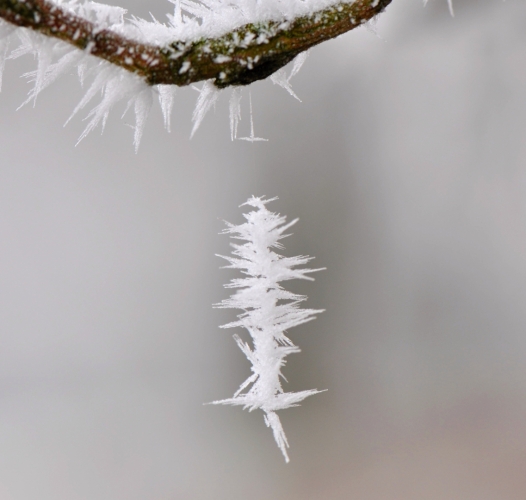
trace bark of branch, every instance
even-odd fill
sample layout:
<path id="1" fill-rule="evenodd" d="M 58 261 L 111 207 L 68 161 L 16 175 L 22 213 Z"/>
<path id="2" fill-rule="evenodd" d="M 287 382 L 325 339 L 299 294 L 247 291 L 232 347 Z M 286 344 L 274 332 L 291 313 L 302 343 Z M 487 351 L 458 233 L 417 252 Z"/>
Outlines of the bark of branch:
<path id="1" fill-rule="evenodd" d="M 392 0 L 357 0 L 348 3 L 344 2 L 304 17 L 289 20 L 269 21 L 246 25 L 217 38 L 202 39 L 190 42 L 175 41 L 164 47 L 141 43 L 106 29 L 101 29 L 91 22 L 68 12 L 47 0 L 0 0 L 0 17 L 12 24 L 37 31 L 45 35 L 57 38 L 141 76 L 150 84 L 171 84 L 182 86 L 200 81 L 213 79 L 216 86 L 222 88 L 232 85 L 246 85 L 267 77 L 289 62 L 301 52 L 324 41 L 334 38 L 366 22 L 384 10 Z"/>

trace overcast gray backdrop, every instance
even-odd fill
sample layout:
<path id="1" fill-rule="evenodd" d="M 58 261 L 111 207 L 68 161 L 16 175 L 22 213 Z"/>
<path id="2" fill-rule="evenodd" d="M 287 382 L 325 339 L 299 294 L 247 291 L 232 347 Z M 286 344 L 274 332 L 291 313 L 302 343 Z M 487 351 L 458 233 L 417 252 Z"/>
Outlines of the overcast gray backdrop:
<path id="1" fill-rule="evenodd" d="M 449 17 L 446 0 L 432 0 L 424 10 L 419 0 L 395 0 L 377 24 L 378 37 L 364 28 L 314 49 L 293 84 L 302 104 L 268 81 L 251 87 L 256 134 L 270 139 L 268 143 L 230 142 L 226 96 L 190 141 L 190 119 L 197 92 L 182 88 L 175 102 L 172 134 L 164 132 L 158 107 L 150 116 L 138 155 L 133 153 L 131 129 L 114 112 L 102 137 L 96 132 L 74 148 L 84 125 L 79 118 L 61 128 L 82 94 L 75 76 L 65 77 L 39 97 L 36 108 L 17 109 L 30 87 L 19 75 L 35 67 L 30 57 L 8 63 L 0 103 L 0 500 L 458 500 L 524 500 L 526 479 L 526 6 L 522 0 L 455 0 L 456 18 Z M 308 306 L 327 309 L 316 321 L 289 332 L 304 352 L 291 357 L 285 371 L 289 390 L 329 389 L 281 415 L 291 446 L 291 463 L 286 466 L 260 413 L 202 403 L 230 396 L 249 373 L 249 364 L 231 338 L 232 331 L 217 329 L 236 313 L 210 307 L 228 295 L 221 285 L 233 276 L 213 254 L 229 252 L 227 236 L 218 236 L 224 221 L 242 222 L 239 205 L 251 195 L 280 196 L 272 208 L 299 221 L 287 243 L 286 255 L 309 254 L 327 269 L 312 282 L 293 286 L 310 297 Z M 162 17 L 172 6 L 162 0 L 127 2 L 132 14 Z M 248 134 L 248 100 L 245 92 L 241 133 Z"/>

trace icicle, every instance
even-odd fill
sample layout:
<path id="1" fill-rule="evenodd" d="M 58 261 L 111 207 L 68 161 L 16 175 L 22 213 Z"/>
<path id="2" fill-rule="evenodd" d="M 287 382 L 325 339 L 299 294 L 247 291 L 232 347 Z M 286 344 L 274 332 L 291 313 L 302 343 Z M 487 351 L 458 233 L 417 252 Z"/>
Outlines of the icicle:
<path id="1" fill-rule="evenodd" d="M 454 17 L 455 13 L 454 15 L 453 2 L 453 0 L 448 0 L 448 4 L 449 10 L 451 16 Z"/>
<path id="2" fill-rule="evenodd" d="M 2 19 L 0 19 L 0 40 L 2 40 L 11 36 L 15 30 L 16 28 L 15 26 L 7 22 L 6 22 Z"/>
<path id="3" fill-rule="evenodd" d="M 99 91 L 103 89 L 106 84 L 114 76 L 117 71 L 117 69 L 108 64 L 100 63 L 97 67 L 98 71 L 91 85 L 73 111 L 71 115 L 65 123 L 64 126 L 68 124 L 71 119 L 82 109 L 84 108 Z"/>
<path id="4" fill-rule="evenodd" d="M 218 88 L 213 85 L 212 80 L 207 80 L 200 89 L 195 88 L 200 92 L 194 111 L 192 119 L 194 125 L 190 137 L 192 138 L 202 122 L 203 119 L 207 113 L 215 104 L 219 95 L 220 91 Z"/>
<path id="5" fill-rule="evenodd" d="M 156 87 L 159 94 L 159 101 L 161 108 L 163 116 L 165 129 L 169 132 L 171 131 L 171 115 L 175 96 L 177 87 L 173 85 L 157 85 Z"/>
<path id="6" fill-rule="evenodd" d="M 136 96 L 134 106 L 136 122 L 134 132 L 134 144 L 135 152 L 137 154 L 144 129 L 145 123 L 153 103 L 153 90 L 150 88 L 145 88 L 140 94 Z"/>
<path id="7" fill-rule="evenodd" d="M 290 82 L 291 79 L 298 73 L 305 62 L 309 54 L 309 51 L 305 51 L 301 53 L 294 59 L 292 68 L 290 73 L 287 77 L 287 74 L 285 68 L 280 69 L 270 76 L 270 80 L 275 84 L 280 86 L 286 90 L 291 95 L 299 101 L 301 102 L 301 100 L 295 93 L 292 89 Z"/>
<path id="8" fill-rule="evenodd" d="M 302 52 L 293 60 L 293 66 L 290 74 L 288 78 L 289 81 L 298 73 L 304 64 L 310 53 L 310 49 L 306 51 Z"/>
<path id="9" fill-rule="evenodd" d="M 11 53 L 7 59 L 16 59 L 22 56 L 29 54 L 36 54 L 36 45 L 38 45 L 38 40 L 36 40 L 38 34 L 34 32 L 28 30 L 16 29 L 16 33 L 20 41 L 20 45 L 15 49 Z"/>
<path id="10" fill-rule="evenodd" d="M 85 77 L 87 72 L 88 64 L 86 60 L 82 60 L 84 61 L 79 62 L 77 66 L 77 73 L 81 87 L 85 86 L 84 85 Z"/>
<path id="11" fill-rule="evenodd" d="M 299 98 L 292 89 L 285 69 L 281 68 L 273 74 L 272 74 L 270 78 L 273 83 L 280 86 L 285 89 L 288 93 L 301 102 Z"/>
<path id="12" fill-rule="evenodd" d="M 451 16 L 454 17 L 453 0 L 447 0 L 448 4 L 449 11 Z M 429 0 L 423 0 L 424 7 L 427 5 L 428 1 Z"/>
<path id="13" fill-rule="evenodd" d="M 30 92 L 27 99 L 21 104 L 20 108 L 32 100 L 35 102 L 37 97 L 41 92 L 78 63 L 85 55 L 80 50 L 71 50 L 64 55 L 54 64 L 47 64 L 47 69 L 43 69 L 40 73 L 37 71 L 30 72 L 23 75 L 33 78 L 35 82 L 33 89 Z"/>
<path id="14" fill-rule="evenodd" d="M 101 86 L 104 86 L 104 93 L 102 101 L 94 108 L 89 113 L 86 119 L 90 119 L 85 129 L 77 141 L 77 145 L 100 123 L 105 124 L 109 112 L 116 103 L 124 99 L 132 100 L 138 98 L 138 94 L 145 90 L 151 91 L 144 81 L 136 76 L 119 69 L 116 75 L 110 78 L 109 80 L 105 79 Z M 144 125 L 145 115 L 146 111 L 139 109 L 139 115 L 137 116 L 136 135 L 135 139 L 140 141 L 140 136 L 142 132 L 142 125 Z M 134 146 L 138 147 L 138 143 Z"/>
<path id="15" fill-rule="evenodd" d="M 59 41 L 45 37 L 37 33 L 26 30 L 17 29 L 17 33 L 21 43 L 20 46 L 13 50 L 8 59 L 15 59 L 27 54 L 33 54 L 37 59 L 37 70 L 21 76 L 28 77 L 35 82 L 33 88 L 30 92 L 28 98 L 19 108 L 32 101 L 35 106 L 37 96 L 47 85 L 45 84 L 46 76 L 51 65 L 53 57 L 56 53 L 64 52 L 66 45 Z"/>
<path id="16" fill-rule="evenodd" d="M 242 137 L 238 139 L 241 140 L 245 140 L 251 142 L 264 141 L 268 141 L 268 139 L 256 137 L 254 133 L 253 113 L 251 96 L 251 92 L 249 92 L 249 98 L 250 120 L 250 136 L 248 137 Z"/>
<path id="17" fill-rule="evenodd" d="M 19 108 L 31 100 L 33 100 L 33 107 L 35 106 L 37 97 L 43 88 L 46 73 L 52 63 L 53 51 L 57 44 L 56 43 L 49 43 L 46 39 L 46 42 L 41 42 L 37 49 L 38 64 L 35 74 L 35 82 L 34 87 L 30 92 L 30 96 Z"/>
<path id="18" fill-rule="evenodd" d="M 237 138 L 237 132 L 239 123 L 241 119 L 241 106 L 242 88 L 236 87 L 232 92 L 229 104 L 230 128 L 232 141 Z"/>
<path id="19" fill-rule="evenodd" d="M 12 25 L 0 19 L 0 92 L 2 88 L 2 80 L 10 42 L 10 38 L 16 28 Z"/>
<path id="20" fill-rule="evenodd" d="M 8 38 L 4 38 L 0 40 L 0 90 L 1 92 L 2 86 L 3 74 L 7 57 L 7 53 L 9 48 L 9 40 Z"/>
<path id="21" fill-rule="evenodd" d="M 264 415 L 264 420 L 266 425 L 272 429 L 275 440 L 285 459 L 286 464 L 290 461 L 287 451 L 289 445 L 285 434 L 280 420 L 278 415 L 274 412 L 269 412 Z"/>

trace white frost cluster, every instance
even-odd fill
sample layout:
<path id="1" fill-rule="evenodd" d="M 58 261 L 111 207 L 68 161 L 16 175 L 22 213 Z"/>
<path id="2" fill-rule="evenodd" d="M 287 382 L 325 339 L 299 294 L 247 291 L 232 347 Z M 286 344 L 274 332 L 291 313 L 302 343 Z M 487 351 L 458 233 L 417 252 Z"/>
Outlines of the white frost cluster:
<path id="1" fill-rule="evenodd" d="M 313 280 L 308 274 L 322 269 L 296 269 L 313 259 L 307 256 L 285 257 L 272 250 L 284 248 L 279 241 L 289 235 L 284 234 L 298 219 L 286 224 L 286 217 L 267 211 L 266 204 L 278 198 L 267 199 L 252 196 L 245 204 L 257 209 L 244 215 L 246 222 L 240 225 L 228 224 L 222 234 L 232 234 L 235 239 L 247 241 L 243 244 L 233 244 L 233 256 L 220 256 L 229 262 L 227 268 L 240 269 L 247 277 L 232 280 L 226 287 L 239 289 L 230 297 L 215 306 L 219 308 L 233 308 L 243 310 L 236 321 L 222 326 L 222 328 L 242 327 L 248 331 L 252 339 L 253 347 L 234 334 L 237 344 L 252 364 L 252 374 L 239 388 L 232 398 L 213 402 L 217 404 L 241 405 L 250 410 L 259 409 L 265 411 L 265 423 L 272 429 L 274 437 L 287 462 L 289 458 L 287 453 L 288 443 L 279 418 L 276 411 L 295 406 L 305 398 L 321 391 L 315 389 L 296 392 L 283 392 L 280 379 L 286 356 L 300 351 L 284 333 L 289 329 L 315 319 L 315 315 L 324 310 L 304 309 L 299 306 L 307 297 L 290 292 L 280 287 L 280 282 L 293 279 Z"/>

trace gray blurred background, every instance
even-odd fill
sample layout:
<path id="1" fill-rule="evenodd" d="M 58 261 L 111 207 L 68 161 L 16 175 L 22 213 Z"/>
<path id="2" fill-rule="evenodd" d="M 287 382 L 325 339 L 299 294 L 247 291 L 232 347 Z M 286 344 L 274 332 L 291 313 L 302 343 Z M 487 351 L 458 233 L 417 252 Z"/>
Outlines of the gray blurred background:
<path id="1" fill-rule="evenodd" d="M 85 124 L 79 119 L 61 127 L 82 94 L 75 76 L 64 78 L 41 95 L 36 106 L 15 111 L 30 87 L 19 75 L 35 67 L 30 57 L 8 63 L 0 103 L 0 500 L 319 500 L 524 500 L 526 496 L 526 91 L 526 6 L 522 0 L 455 0 L 456 18 L 449 17 L 446 0 L 431 0 L 425 9 L 419 0 L 395 0 L 376 24 L 378 36 L 364 28 L 314 49 L 293 84 L 302 104 L 268 81 L 252 86 L 256 134 L 270 139 L 269 143 L 230 142 L 226 95 L 190 142 L 191 115 L 197 93 L 190 88 L 178 91 L 171 135 L 164 131 L 158 106 L 150 116 L 138 155 L 133 154 L 132 132 L 114 111 L 102 136 L 95 132 L 75 148 L 75 143 Z M 210 307 L 228 295 L 221 285 L 234 276 L 214 254 L 230 251 L 222 220 L 242 222 L 240 206 L 250 195 L 280 196 L 273 210 L 300 220 L 286 244 L 286 255 L 311 254 L 325 270 L 314 282 L 289 285 L 310 297 L 308 306 L 327 309 L 316 321 L 289 332 L 303 352 L 288 359 L 287 390 L 329 389 L 280 415 L 291 445 L 291 463 L 286 466 L 260 413 L 202 403 L 231 396 L 249 373 L 249 364 L 231 338 L 232 331 L 217 328 L 236 314 Z M 163 0 L 124 2 L 132 14 L 162 18 L 172 7 Z M 249 134 L 248 96 L 245 92 L 241 134 Z"/>

